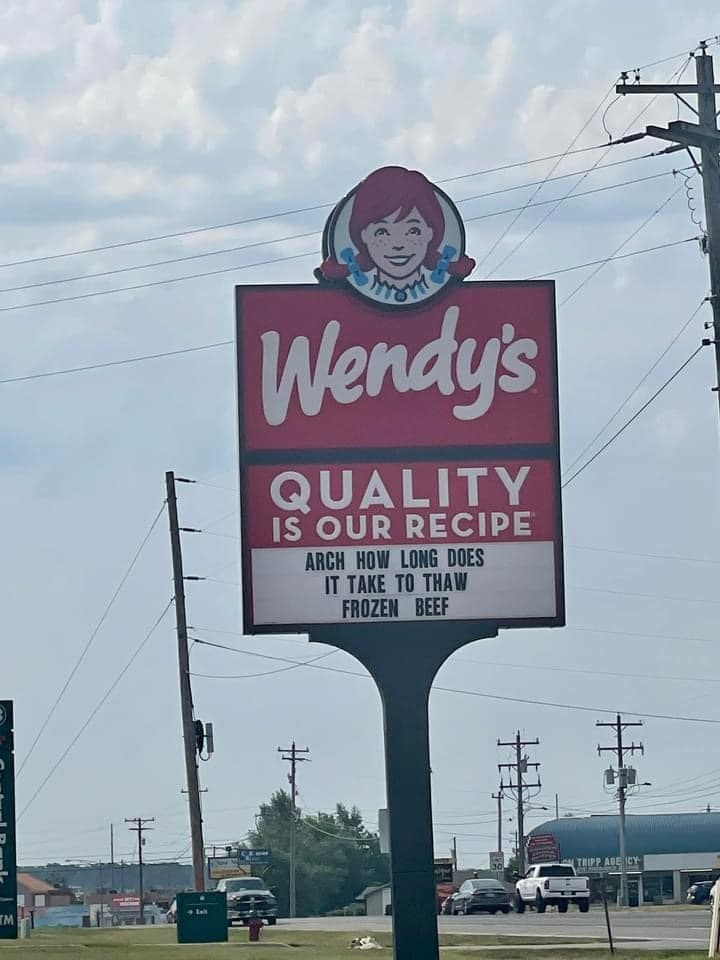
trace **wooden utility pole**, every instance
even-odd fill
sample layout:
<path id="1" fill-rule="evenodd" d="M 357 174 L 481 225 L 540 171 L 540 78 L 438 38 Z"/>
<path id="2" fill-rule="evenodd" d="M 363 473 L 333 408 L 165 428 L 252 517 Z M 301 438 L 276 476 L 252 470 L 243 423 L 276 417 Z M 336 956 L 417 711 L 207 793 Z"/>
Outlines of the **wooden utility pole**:
<path id="1" fill-rule="evenodd" d="M 623 745 L 623 732 L 626 728 L 643 726 L 642 721 L 630 722 L 623 722 L 621 715 L 617 714 L 616 720 L 612 722 L 597 721 L 596 727 L 608 727 L 614 729 L 616 734 L 616 742 L 614 746 L 605 747 L 597 746 L 599 756 L 604 752 L 616 753 L 618 763 L 618 789 L 617 793 L 619 808 L 619 833 L 620 877 L 620 905 L 625 907 L 629 906 L 626 843 L 626 804 L 628 781 L 628 769 L 625 765 L 624 758 L 626 753 L 634 754 L 636 752 L 644 753 L 644 745 L 632 743 L 628 745 Z"/>
<path id="2" fill-rule="evenodd" d="M 713 314 L 713 340 L 715 350 L 717 382 L 715 389 L 720 404 L 720 165 L 719 161 L 720 135 L 717 124 L 716 93 L 720 92 L 720 85 L 715 84 L 713 58 L 707 52 L 707 42 L 699 44 L 700 53 L 695 56 L 696 84 L 656 84 L 628 83 L 626 74 L 616 88 L 617 94 L 671 94 L 684 103 L 698 117 L 698 123 L 683 121 L 670 122 L 666 128 L 655 126 L 646 126 L 646 135 L 668 141 L 688 150 L 702 177 L 704 197 L 706 228 L 703 246 L 709 260 L 711 294 L 710 298 Z M 700 150 L 701 164 L 700 169 L 691 151 L 693 147 Z M 693 107 L 685 98 L 686 94 L 697 97 L 697 108 Z"/>
<path id="3" fill-rule="evenodd" d="M 282 759 L 290 762 L 290 771 L 288 778 L 291 789 L 290 847 L 289 854 L 289 867 L 290 871 L 289 886 L 289 918 L 295 918 L 297 909 L 296 900 L 296 845 L 297 823 L 297 763 L 309 761 L 308 756 L 298 756 L 302 754 L 309 754 L 309 748 L 298 749 L 294 740 L 290 748 L 278 748 L 278 752 L 282 754 Z"/>
<path id="4" fill-rule="evenodd" d="M 195 891 L 205 891 L 205 868 L 203 830 L 197 754 L 197 741 L 190 678 L 189 656 L 182 556 L 174 472 L 168 471 L 166 475 L 167 498 L 174 584 L 181 710 L 188 800 L 189 806 L 193 869 Z M 189 482 L 178 477 L 176 482 Z"/>
<path id="5" fill-rule="evenodd" d="M 517 845 L 518 871 L 521 875 L 525 873 L 526 866 L 525 859 L 525 845 L 524 814 L 525 792 L 531 789 L 541 789 L 541 784 L 539 779 L 534 783 L 524 782 L 524 776 L 530 768 L 538 770 L 540 763 L 530 763 L 523 753 L 524 747 L 539 745 L 539 739 L 528 741 L 523 741 L 519 730 L 513 741 L 507 742 L 498 741 L 498 747 L 513 747 L 515 751 L 515 762 L 509 763 L 497 764 L 501 774 L 500 794 L 507 790 L 515 794 L 517 803 Z M 509 783 L 505 784 L 502 779 L 502 773 L 504 769 L 515 771 L 516 783 L 512 783 L 512 772 Z"/>
<path id="6" fill-rule="evenodd" d="M 503 849 L 502 845 L 503 841 L 502 818 L 503 813 L 502 802 L 504 798 L 503 790 L 501 784 L 497 794 L 491 794 L 491 798 L 497 801 L 497 851 L 501 853 Z"/>
<path id="7" fill-rule="evenodd" d="M 154 818 L 138 818 L 125 818 L 125 822 L 135 824 L 135 826 L 129 828 L 132 832 L 136 832 L 138 836 L 138 850 L 139 884 L 140 916 L 140 924 L 144 925 L 145 921 L 144 904 L 143 848 L 144 844 L 143 832 L 151 828 L 147 827 L 146 824 L 154 822 Z"/>

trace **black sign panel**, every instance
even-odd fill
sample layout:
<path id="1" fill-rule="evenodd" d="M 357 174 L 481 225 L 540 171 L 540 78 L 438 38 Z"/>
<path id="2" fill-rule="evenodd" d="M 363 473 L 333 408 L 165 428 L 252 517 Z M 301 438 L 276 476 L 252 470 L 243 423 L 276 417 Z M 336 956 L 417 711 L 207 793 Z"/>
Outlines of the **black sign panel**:
<path id="1" fill-rule="evenodd" d="M 17 875 L 16 852 L 15 802 L 14 754 L 13 733 L 13 701 L 0 701 L 0 939 L 16 939 L 18 935 L 17 920 Z"/>

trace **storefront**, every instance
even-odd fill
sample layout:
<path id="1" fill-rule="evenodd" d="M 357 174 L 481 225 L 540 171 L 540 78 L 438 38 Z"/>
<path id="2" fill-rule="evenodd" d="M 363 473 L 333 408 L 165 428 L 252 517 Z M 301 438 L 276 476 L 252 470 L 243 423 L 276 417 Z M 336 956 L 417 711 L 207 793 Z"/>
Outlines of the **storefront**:
<path id="1" fill-rule="evenodd" d="M 685 902 L 689 885 L 700 880 L 713 880 L 720 876 L 720 813 L 691 813 L 685 814 L 630 815 L 626 819 L 626 856 L 630 905 Z M 617 897 L 620 874 L 619 841 L 619 818 L 615 816 L 593 816 L 589 817 L 567 817 L 547 822 L 537 827 L 530 835 L 552 836 L 556 842 L 562 860 L 572 862 L 578 871 L 590 878 L 593 898 L 601 897 L 603 883 L 610 901 Z"/>

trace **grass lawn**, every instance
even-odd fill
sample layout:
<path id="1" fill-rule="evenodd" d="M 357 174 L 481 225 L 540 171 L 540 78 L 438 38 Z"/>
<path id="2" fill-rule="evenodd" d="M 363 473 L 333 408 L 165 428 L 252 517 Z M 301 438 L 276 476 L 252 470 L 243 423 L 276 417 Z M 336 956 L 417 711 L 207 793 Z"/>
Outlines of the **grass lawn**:
<path id="1" fill-rule="evenodd" d="M 377 954 L 350 951 L 351 933 L 318 933 L 264 929 L 261 945 L 248 944 L 247 929 L 231 930 L 229 944 L 177 945 L 175 927 L 143 929 L 131 928 L 100 930 L 59 929 L 34 931 L 30 940 L 0 943 L 0 960 L 83 960 L 178 960 L 227 960 L 228 956 L 246 957 L 253 951 L 265 960 L 334 960 L 351 957 L 372 956 Z M 523 944 L 539 942 L 528 937 L 453 935 L 441 935 L 441 946 L 468 947 L 445 952 L 444 958 L 477 958 L 484 956 L 493 960 L 525 960 L 536 955 L 522 949 Z M 542 942 L 548 949 L 539 952 L 539 956 L 554 960 L 602 960 L 610 955 L 600 950 L 563 950 L 563 945 L 573 940 L 542 938 Z M 706 955 L 704 951 L 662 952 L 622 950 L 621 960 L 698 960 Z M 387 948 L 391 945 L 389 935 L 377 934 L 376 939 Z M 506 945 L 507 949 L 484 951 L 484 947 Z M 391 956 L 389 949 L 383 956 Z"/>

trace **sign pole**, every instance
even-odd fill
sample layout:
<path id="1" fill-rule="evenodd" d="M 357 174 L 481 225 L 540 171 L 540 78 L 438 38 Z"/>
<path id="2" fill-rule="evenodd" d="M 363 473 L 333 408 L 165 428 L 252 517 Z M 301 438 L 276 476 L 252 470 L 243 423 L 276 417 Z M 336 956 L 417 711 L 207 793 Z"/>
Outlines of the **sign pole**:
<path id="1" fill-rule="evenodd" d="M 4 700 L 0 702 L 0 939 L 18 939 L 17 913 L 17 874 L 16 851 L 15 790 L 13 723 L 13 701 Z"/>
<path id="2" fill-rule="evenodd" d="M 447 658 L 461 646 L 472 641 L 497 636 L 495 624 L 466 624 L 460 637 L 457 624 L 443 636 L 436 623 L 394 624 L 391 630 L 360 624 L 343 643 L 343 648 L 363 664 L 375 680 L 382 700 L 384 716 L 387 793 L 389 810 L 392 883 L 392 908 L 395 960 L 439 960 L 436 891 L 434 869 L 428 711 L 429 694 L 434 677 Z M 311 640 L 333 644 L 333 627 L 314 627 Z"/>

